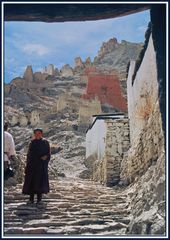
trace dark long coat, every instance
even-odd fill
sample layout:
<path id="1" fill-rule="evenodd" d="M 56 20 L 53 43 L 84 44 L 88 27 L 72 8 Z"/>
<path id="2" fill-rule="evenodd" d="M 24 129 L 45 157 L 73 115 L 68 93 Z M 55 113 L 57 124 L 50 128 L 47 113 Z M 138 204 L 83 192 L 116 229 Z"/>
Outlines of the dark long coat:
<path id="1" fill-rule="evenodd" d="M 27 155 L 27 161 L 25 171 L 25 179 L 22 192 L 23 194 L 27 194 L 36 193 L 34 194 L 41 193 L 48 193 L 49 191 L 48 167 L 48 164 L 51 156 L 50 151 L 50 147 L 49 142 L 45 139 L 43 138 L 39 140 L 36 139 L 32 140 L 29 146 L 28 152 Z M 45 155 L 47 155 L 47 160 L 42 160 L 41 157 Z"/>

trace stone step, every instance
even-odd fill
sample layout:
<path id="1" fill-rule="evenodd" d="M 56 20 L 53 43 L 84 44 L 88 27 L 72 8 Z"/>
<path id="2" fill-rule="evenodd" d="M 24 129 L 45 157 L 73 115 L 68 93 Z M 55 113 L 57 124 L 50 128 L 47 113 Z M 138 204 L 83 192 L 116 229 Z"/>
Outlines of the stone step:
<path id="1" fill-rule="evenodd" d="M 102 233 L 107 231 L 108 234 L 112 235 L 114 230 L 114 235 L 117 229 L 120 233 L 120 230 L 125 233 L 126 229 L 126 226 L 122 224 L 123 225 L 119 224 L 109 225 L 105 224 L 101 225 L 94 224 L 94 225 L 83 226 L 83 228 L 81 225 L 77 225 L 68 227 L 68 226 L 57 229 L 53 229 L 53 228 L 47 230 L 47 234 L 55 234 L 60 235 L 58 234 L 65 235 L 74 235 L 78 234 L 82 235 L 86 234 L 87 235 L 98 234 L 102 232 Z"/>
<path id="2" fill-rule="evenodd" d="M 109 236 L 118 235 L 124 235 L 130 221 L 129 214 L 130 212 L 128 207 L 129 203 L 127 196 L 122 189 L 115 190 L 90 181 L 85 181 L 77 179 L 74 182 L 69 179 L 62 180 L 50 181 L 50 193 L 46 195 L 43 195 L 43 204 L 39 206 L 35 204 L 31 205 L 26 204 L 30 196 L 22 195 L 22 184 L 18 185 L 13 188 L 8 188 L 8 191 L 5 191 L 4 201 L 4 227 L 6 236 L 10 236 L 20 234 L 23 236 L 44 234 L 47 236 L 53 234 L 58 236 L 63 235 L 101 235 L 105 234 Z"/>
<path id="3" fill-rule="evenodd" d="M 23 228 L 21 227 L 17 227 L 11 226 L 13 227 L 6 227 L 4 231 L 4 235 L 11 234 L 22 234 L 23 232 Z"/>
<path id="4" fill-rule="evenodd" d="M 39 227 L 35 228 L 31 227 L 32 228 L 15 227 L 8 227 L 7 229 L 6 227 L 4 234 L 9 236 L 10 234 L 14 235 L 12 234 L 43 234 L 47 232 L 48 228 L 46 227 Z"/>
<path id="5" fill-rule="evenodd" d="M 90 206 L 85 209 L 89 212 L 83 213 L 81 212 L 82 210 L 81 206 L 78 207 L 72 206 L 66 208 L 62 206 L 54 206 L 53 208 L 47 207 L 46 207 L 42 205 L 42 206 L 33 207 L 32 209 L 30 208 L 25 207 L 20 209 L 21 208 L 10 208 L 5 210 L 6 215 L 10 214 L 8 215 L 23 215 L 34 214 L 38 214 L 40 210 L 43 211 L 45 211 L 47 213 L 57 214 L 62 211 L 66 211 L 66 212 L 78 214 L 78 212 L 80 212 L 79 214 L 87 215 L 100 213 L 100 212 L 104 214 L 102 215 L 111 215 L 122 214 L 122 215 L 130 213 L 128 208 L 121 209 L 117 208 L 111 208 L 101 207 L 99 206 L 95 208 L 95 206 L 91 207 Z"/>
<path id="6" fill-rule="evenodd" d="M 15 222 L 10 223 L 12 222 L 5 222 L 4 226 L 5 228 L 12 227 L 22 227 L 23 226 L 23 222 L 19 221 L 13 221 Z"/>

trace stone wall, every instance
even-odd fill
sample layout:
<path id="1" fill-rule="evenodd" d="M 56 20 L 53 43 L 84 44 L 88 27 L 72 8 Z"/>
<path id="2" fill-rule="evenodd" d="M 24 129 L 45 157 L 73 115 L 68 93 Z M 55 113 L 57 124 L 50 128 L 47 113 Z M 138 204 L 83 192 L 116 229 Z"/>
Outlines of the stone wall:
<path id="1" fill-rule="evenodd" d="M 122 162 L 122 171 L 121 175 L 123 180 L 128 182 L 132 182 L 136 176 L 143 174 L 153 162 L 157 160 L 160 155 L 163 148 L 164 140 L 163 142 L 162 123 L 159 106 L 158 95 L 157 73 L 156 66 L 156 58 L 153 46 L 152 35 L 151 36 L 142 63 L 136 75 L 133 85 L 132 84 L 132 76 L 134 69 L 134 62 L 131 63 L 129 71 L 128 80 L 128 110 L 130 122 L 130 138 L 132 147 L 129 151 L 128 155 L 128 159 Z"/>
<path id="2" fill-rule="evenodd" d="M 122 163 L 122 167 L 121 178 L 123 182 L 128 183 L 132 182 L 138 177 L 145 173 L 149 167 L 153 164 L 155 164 L 160 155 L 164 152 L 164 144 L 163 133 L 161 125 L 162 124 L 159 106 L 159 102 L 157 101 L 155 105 L 155 108 L 152 113 L 145 126 L 141 131 L 138 136 L 137 135 L 135 139 L 133 139 L 133 144 L 129 150 L 128 152 L 128 156 Z"/>
<path id="3" fill-rule="evenodd" d="M 88 82 L 86 92 L 83 96 L 82 95 L 83 99 L 93 99 L 97 96 L 103 106 L 107 104 L 116 110 L 122 111 L 126 112 L 127 108 L 126 100 L 123 96 L 120 85 L 119 77 L 117 73 L 116 72 L 112 72 L 112 74 L 106 74 L 98 72 L 97 70 L 92 72 L 88 72 L 89 69 L 87 69 L 88 78 Z"/>
<path id="4" fill-rule="evenodd" d="M 102 112 L 101 107 L 100 101 L 96 98 L 93 100 L 86 100 L 82 99 L 81 104 L 79 107 L 78 119 L 79 129 L 81 129 L 86 131 L 91 124 L 93 119 L 92 116 L 95 114 L 100 114 Z"/>
<path id="5" fill-rule="evenodd" d="M 37 83 L 43 83 L 46 79 L 46 78 L 48 75 L 44 73 L 39 72 L 35 72 L 33 75 L 34 81 Z"/>
<path id="6" fill-rule="evenodd" d="M 18 114 L 13 115 L 10 120 L 11 127 L 12 126 L 14 126 L 18 124 L 19 125 L 24 127 L 29 125 L 30 124 L 31 126 L 35 126 L 41 123 L 41 124 L 43 123 L 43 119 L 40 119 L 40 115 L 39 111 L 35 110 L 33 111 L 28 112 L 30 113 L 26 112 L 21 112 Z"/>
<path id="7" fill-rule="evenodd" d="M 31 112 L 31 116 L 30 121 L 32 126 L 37 126 L 35 125 L 39 124 L 40 120 L 40 113 L 37 111 L 35 110 Z"/>
<path id="8" fill-rule="evenodd" d="M 67 107 L 69 107 L 69 108 L 78 112 L 78 110 L 81 104 L 81 99 L 77 97 L 75 97 L 68 93 L 63 93 L 65 94 L 60 95 L 58 101 L 57 99 L 57 103 L 55 104 L 57 104 L 56 108 L 54 107 L 52 108 L 58 110 L 56 111 L 61 111 Z"/>
<path id="9" fill-rule="evenodd" d="M 39 97 L 38 96 L 38 95 L 43 93 L 46 88 L 54 87 L 54 82 L 53 84 L 54 77 L 52 73 L 50 75 L 50 71 L 54 72 L 53 71 L 54 66 L 50 68 L 52 69 L 50 70 L 45 72 L 45 70 L 41 72 L 37 72 L 33 73 L 32 66 L 27 66 L 25 71 L 24 74 L 23 78 L 19 77 L 14 78 L 9 84 L 5 84 L 5 94 L 6 98 L 8 96 L 17 99 L 18 101 L 23 103 L 24 101 L 33 100 L 33 98 L 35 102 L 35 96 Z M 20 95 L 20 99 L 19 97 Z"/>
<path id="10" fill-rule="evenodd" d="M 95 156 L 96 158 L 96 160 L 102 160 L 103 156 L 104 157 L 105 150 L 105 146 L 106 128 L 106 123 L 104 119 L 101 119 L 93 118 L 93 123 L 94 125 L 87 131 L 86 136 L 86 159 L 90 157 Z M 95 124 L 94 122 L 95 120 Z"/>
<path id="11" fill-rule="evenodd" d="M 120 169 L 122 160 L 124 156 L 127 152 L 130 146 L 129 129 L 129 123 L 128 119 L 120 119 L 112 120 L 108 119 L 110 120 L 106 120 L 107 125 L 106 144 L 106 150 L 105 154 L 104 163 L 106 166 L 106 178 L 105 182 L 108 184 L 117 184 L 120 180 Z"/>
<path id="12" fill-rule="evenodd" d="M 68 108 L 73 112 L 76 114 L 78 114 L 78 120 L 79 130 L 84 131 L 86 131 L 92 121 L 92 115 L 101 113 L 101 106 L 100 102 L 97 98 L 93 100 L 85 100 L 81 98 L 79 97 L 81 96 L 74 96 L 73 94 L 65 93 L 61 95 L 60 95 L 58 99 L 54 104 L 53 108 L 52 106 L 52 110 L 53 114 L 55 112 L 62 111 L 67 108 Z"/>
<path id="13" fill-rule="evenodd" d="M 88 163 L 91 162 L 92 168 L 92 176 L 93 180 L 98 181 L 109 186 L 115 185 L 119 182 L 120 178 L 120 170 L 121 162 L 123 158 L 125 153 L 126 153 L 130 146 L 129 134 L 129 130 L 128 119 L 123 116 L 119 117 L 107 117 L 104 119 L 97 119 L 91 129 L 87 132 L 86 139 L 86 159 Z"/>
<path id="14" fill-rule="evenodd" d="M 156 57 L 153 45 L 152 34 L 149 40 L 148 46 L 143 59 L 141 66 L 136 75 L 135 80 L 132 85 L 132 79 L 135 67 L 135 62 L 133 61 L 131 62 L 128 75 L 127 83 L 128 105 L 128 113 L 130 121 L 130 133 L 132 144 L 135 139 L 136 142 L 136 136 L 138 136 L 142 129 L 145 128 L 146 123 L 149 117 L 152 113 L 154 109 L 156 101 L 158 100 L 158 89 L 157 76 L 156 61 Z"/>
<path id="15" fill-rule="evenodd" d="M 130 122 L 130 135 L 131 147 L 128 152 L 128 153 L 123 159 L 121 166 L 121 182 L 124 184 L 129 184 L 129 194 L 131 198 L 131 216 L 132 216 L 127 234 L 142 234 L 161 235 L 165 234 L 166 228 L 165 224 L 166 218 L 166 194 L 165 189 L 166 189 L 165 166 L 165 147 L 164 149 L 165 141 L 162 126 L 162 118 L 160 108 L 158 93 L 157 73 L 156 54 L 153 45 L 152 34 L 151 34 L 146 51 L 136 75 L 132 86 L 132 79 L 135 63 L 131 62 L 128 75 L 128 107 Z"/>

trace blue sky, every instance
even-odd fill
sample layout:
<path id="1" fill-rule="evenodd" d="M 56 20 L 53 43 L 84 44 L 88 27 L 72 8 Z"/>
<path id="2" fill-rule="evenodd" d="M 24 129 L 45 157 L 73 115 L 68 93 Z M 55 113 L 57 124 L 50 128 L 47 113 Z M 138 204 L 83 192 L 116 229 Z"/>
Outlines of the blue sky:
<path id="1" fill-rule="evenodd" d="M 144 42 L 144 36 L 150 17 L 149 11 L 145 11 L 143 12 L 123 17 L 111 19 L 94 21 L 75 22 L 55 23 L 31 22 L 5 22 L 4 41 L 5 48 L 4 49 L 5 73 L 5 82 L 9 82 L 14 78 L 18 76 L 22 77 L 27 65 L 32 65 L 34 72 L 39 70 L 51 63 L 60 69 L 65 64 L 69 64 L 74 68 L 74 58 L 80 56 L 83 61 L 90 56 L 92 61 L 96 55 L 102 44 L 102 43 L 107 41 L 111 38 L 116 37 L 119 41 L 124 40 L 132 42 Z"/>

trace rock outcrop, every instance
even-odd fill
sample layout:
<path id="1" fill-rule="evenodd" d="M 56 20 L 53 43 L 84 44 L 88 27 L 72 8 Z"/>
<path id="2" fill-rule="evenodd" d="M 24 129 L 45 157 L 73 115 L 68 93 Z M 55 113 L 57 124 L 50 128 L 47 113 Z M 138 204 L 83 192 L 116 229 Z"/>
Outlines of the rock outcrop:
<path id="1" fill-rule="evenodd" d="M 25 79 L 26 83 L 30 83 L 33 82 L 34 79 L 33 74 L 32 66 L 27 66 L 27 67 L 24 74 L 23 78 Z"/>
<path id="2" fill-rule="evenodd" d="M 90 66 L 92 65 L 91 58 L 89 56 L 85 61 L 85 66 L 89 67 Z"/>
<path id="3" fill-rule="evenodd" d="M 75 58 L 75 67 L 81 67 L 79 68 L 83 67 L 83 63 L 81 58 L 80 57 L 76 57 L 78 58 Z"/>
<path id="4" fill-rule="evenodd" d="M 61 71 L 61 76 L 66 77 L 72 77 L 73 75 L 73 69 L 69 66 L 71 65 L 67 64 L 63 66 L 60 71 Z"/>
<path id="5" fill-rule="evenodd" d="M 55 75 L 55 69 L 53 64 L 50 64 L 42 70 L 42 74 L 43 73 L 50 75 Z"/>
<path id="6" fill-rule="evenodd" d="M 33 78 L 36 83 L 41 83 L 45 81 L 47 76 L 47 74 L 39 72 L 35 72 L 33 75 Z"/>
<path id="7" fill-rule="evenodd" d="M 98 53 L 98 59 L 102 59 L 104 56 L 113 51 L 118 47 L 118 42 L 116 38 L 113 38 L 108 41 L 109 42 L 104 42 Z M 97 58 L 96 59 L 97 61 Z"/>
<path id="8" fill-rule="evenodd" d="M 118 74 L 119 78 L 124 97 L 127 99 L 126 82 L 126 71 L 128 63 L 132 60 L 136 60 L 142 48 L 142 43 L 140 44 L 128 42 L 124 40 L 120 43 L 118 42 L 116 38 L 114 38 L 109 40 L 109 41 L 104 43 L 98 53 L 98 57 L 97 55 L 94 60 L 94 65 L 102 71 L 108 73 L 112 72 L 114 69 Z"/>

